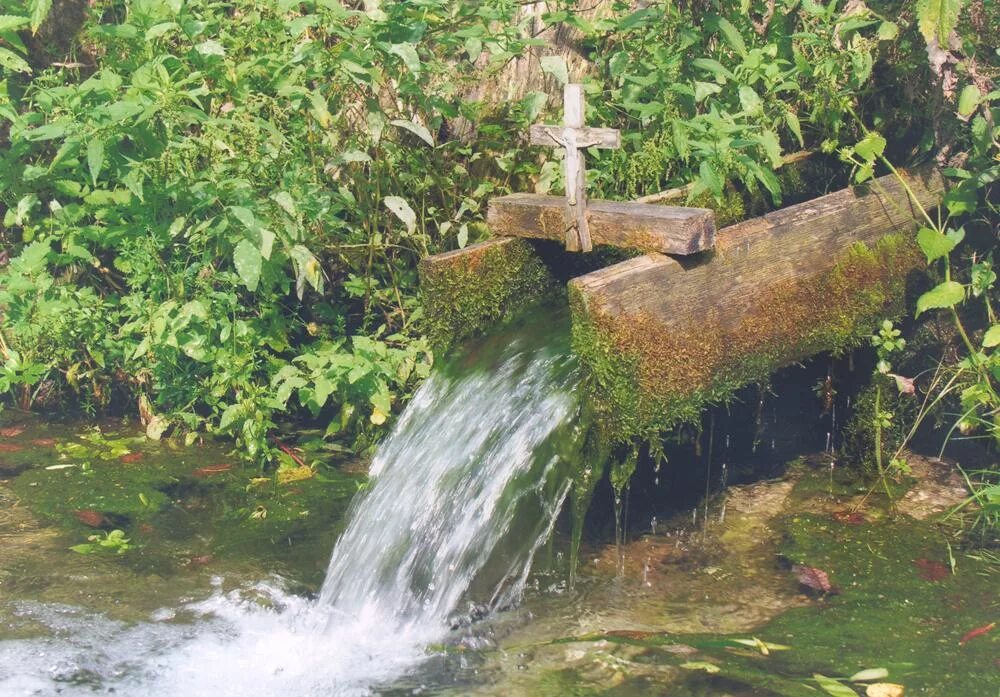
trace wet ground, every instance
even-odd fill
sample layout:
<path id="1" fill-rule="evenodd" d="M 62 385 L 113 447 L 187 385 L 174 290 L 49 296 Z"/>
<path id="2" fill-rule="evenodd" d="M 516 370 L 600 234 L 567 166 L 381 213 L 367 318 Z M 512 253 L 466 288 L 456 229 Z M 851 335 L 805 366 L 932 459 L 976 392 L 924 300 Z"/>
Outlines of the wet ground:
<path id="1" fill-rule="evenodd" d="M 951 467 L 915 457 L 911 462 L 922 480 L 901 485 L 899 510 L 893 513 L 876 493 L 863 501 L 868 489 L 831 470 L 827 459 L 819 457 L 792 462 L 783 478 L 728 489 L 694 513 L 666 522 L 624 545 L 585 545 L 575 585 L 567 582 L 565 544 L 557 538 L 541 561 L 521 606 L 457 629 L 447 645 L 429 647 L 427 660 L 415 671 L 374 689 L 382 694 L 774 696 L 779 695 L 917 695 L 995 697 L 1000 690 L 1000 558 L 964 545 L 955 523 L 940 524 L 939 517 L 965 494 Z M 254 595 L 256 604 L 307 597 L 317 589 L 350 499 L 364 484 L 363 467 L 325 464 L 304 471 L 295 464 L 267 477 L 242 469 L 223 445 L 150 442 L 133 428 L 117 423 L 84 426 L 44 424 L 4 412 L 0 417 L 0 679 L 9 694 L 50 695 L 61 684 L 85 694 L 107 694 L 101 671 L 136 669 L 123 659 L 85 661 L 83 654 L 170 651 L 174 638 L 136 630 L 154 622 L 183 634 L 225 607 L 205 603 L 229 589 L 251 589 L 263 581 L 280 583 L 284 594 Z M 24 669 L 24 654 L 3 649 L 23 645 L 53 652 Z M 71 655 L 60 648 L 60 635 L 90 633 Z"/>

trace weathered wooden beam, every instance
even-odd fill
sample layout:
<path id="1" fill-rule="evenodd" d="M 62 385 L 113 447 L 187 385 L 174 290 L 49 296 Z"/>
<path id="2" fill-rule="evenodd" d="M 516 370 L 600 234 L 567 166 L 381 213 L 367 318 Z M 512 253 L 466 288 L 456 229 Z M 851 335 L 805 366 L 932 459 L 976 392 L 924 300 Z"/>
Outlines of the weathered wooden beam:
<path id="1" fill-rule="evenodd" d="M 492 325 L 553 290 L 555 282 L 528 240 L 513 238 L 494 238 L 468 247 L 423 258 L 418 267 L 425 318 L 425 329 L 435 349 L 443 351 L 460 341 L 489 329 Z"/>
<path id="2" fill-rule="evenodd" d="M 590 235 L 595 245 L 608 245 L 671 254 L 688 255 L 712 248 L 715 237 L 714 213 L 707 209 L 664 206 L 604 201 L 589 201 L 586 213 Z M 561 197 L 526 194 L 514 194 L 490 200 L 487 219 L 492 232 L 495 236 L 564 240 L 566 230 L 565 199 Z"/>
<path id="3" fill-rule="evenodd" d="M 865 187 L 846 189 L 719 230 L 712 253 L 684 264 L 660 254 L 649 254 L 573 279 L 569 285 L 574 317 L 574 344 L 585 366 L 598 374 L 605 393 L 598 395 L 617 424 L 614 430 L 629 437 L 697 415 L 705 403 L 723 398 L 742 385 L 764 379 L 777 368 L 822 351 L 844 349 L 868 335 L 877 319 L 900 310 L 908 274 L 924 264 L 911 233 L 920 215 L 897 178 L 887 175 Z M 903 176 L 925 209 L 938 204 L 945 189 L 940 173 L 929 170 Z"/>

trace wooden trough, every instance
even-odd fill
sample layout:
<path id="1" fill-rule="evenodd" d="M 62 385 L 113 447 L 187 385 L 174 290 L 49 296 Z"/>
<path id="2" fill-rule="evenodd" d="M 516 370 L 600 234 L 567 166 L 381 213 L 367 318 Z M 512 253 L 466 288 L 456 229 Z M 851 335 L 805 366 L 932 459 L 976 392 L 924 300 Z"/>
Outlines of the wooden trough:
<path id="1" fill-rule="evenodd" d="M 568 286 L 572 315 L 574 348 L 588 374 L 593 404 L 613 441 L 651 436 L 680 422 L 696 420 L 705 404 L 729 397 L 738 387 L 766 379 L 774 370 L 819 352 L 841 350 L 863 341 L 882 318 L 903 312 L 908 277 L 925 264 L 912 234 L 919 214 L 900 182 L 888 175 L 861 187 L 850 188 L 715 231 L 710 212 L 697 209 L 634 210 L 637 204 L 589 204 L 589 224 L 594 243 L 679 253 L 698 252 L 714 241 L 714 249 L 679 259 L 653 252 L 571 279 Z M 493 201 L 489 217 L 494 234 L 504 235 L 477 247 L 424 260 L 421 270 L 424 279 L 448 274 L 446 269 L 461 269 L 467 282 L 478 283 L 485 254 L 509 276 L 526 270 L 532 281 L 505 291 L 489 288 L 490 311 L 479 319 L 496 320 L 546 288 L 539 275 L 539 260 L 523 237 L 561 240 L 560 202 L 516 195 Z M 944 192 L 944 181 L 936 171 L 901 174 L 925 209 L 936 206 Z"/>

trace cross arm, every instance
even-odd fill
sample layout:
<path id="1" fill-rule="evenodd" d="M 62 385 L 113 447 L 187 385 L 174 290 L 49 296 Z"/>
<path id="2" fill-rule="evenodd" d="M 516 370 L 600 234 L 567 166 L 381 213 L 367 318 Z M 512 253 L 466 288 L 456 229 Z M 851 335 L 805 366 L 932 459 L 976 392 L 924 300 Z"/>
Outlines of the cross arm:
<path id="1" fill-rule="evenodd" d="M 595 147 L 599 149 L 620 149 L 620 133 L 617 129 L 581 127 L 572 129 L 577 133 L 576 146 L 580 148 Z M 565 147 L 564 133 L 568 127 L 555 125 L 531 125 L 530 130 L 530 144 L 554 147 Z"/>

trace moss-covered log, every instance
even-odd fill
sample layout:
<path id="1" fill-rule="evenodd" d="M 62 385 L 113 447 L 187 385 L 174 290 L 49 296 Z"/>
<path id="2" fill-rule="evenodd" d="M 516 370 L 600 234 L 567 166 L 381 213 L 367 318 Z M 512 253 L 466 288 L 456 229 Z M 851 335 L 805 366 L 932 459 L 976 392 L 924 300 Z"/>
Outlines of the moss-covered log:
<path id="1" fill-rule="evenodd" d="M 550 274 L 530 243 L 521 238 L 493 239 L 458 250 L 425 258 L 420 263 L 419 270 L 426 331 L 436 351 L 444 351 L 461 340 L 477 334 L 509 316 L 515 311 L 553 291 L 556 285 Z"/>
<path id="2" fill-rule="evenodd" d="M 574 348 L 589 372 L 594 404 L 611 440 L 650 437 L 681 422 L 696 420 L 705 404 L 725 400 L 740 386 L 766 379 L 775 369 L 819 352 L 843 350 L 860 342 L 881 318 L 902 312 L 908 276 L 923 263 L 911 233 L 916 215 L 901 184 L 894 177 L 883 177 L 864 189 L 848 189 L 719 230 L 715 252 L 683 265 L 667 256 L 648 254 L 573 280 L 570 284 Z M 925 208 L 937 204 L 944 189 L 942 178 L 935 172 L 904 176 Z"/>

